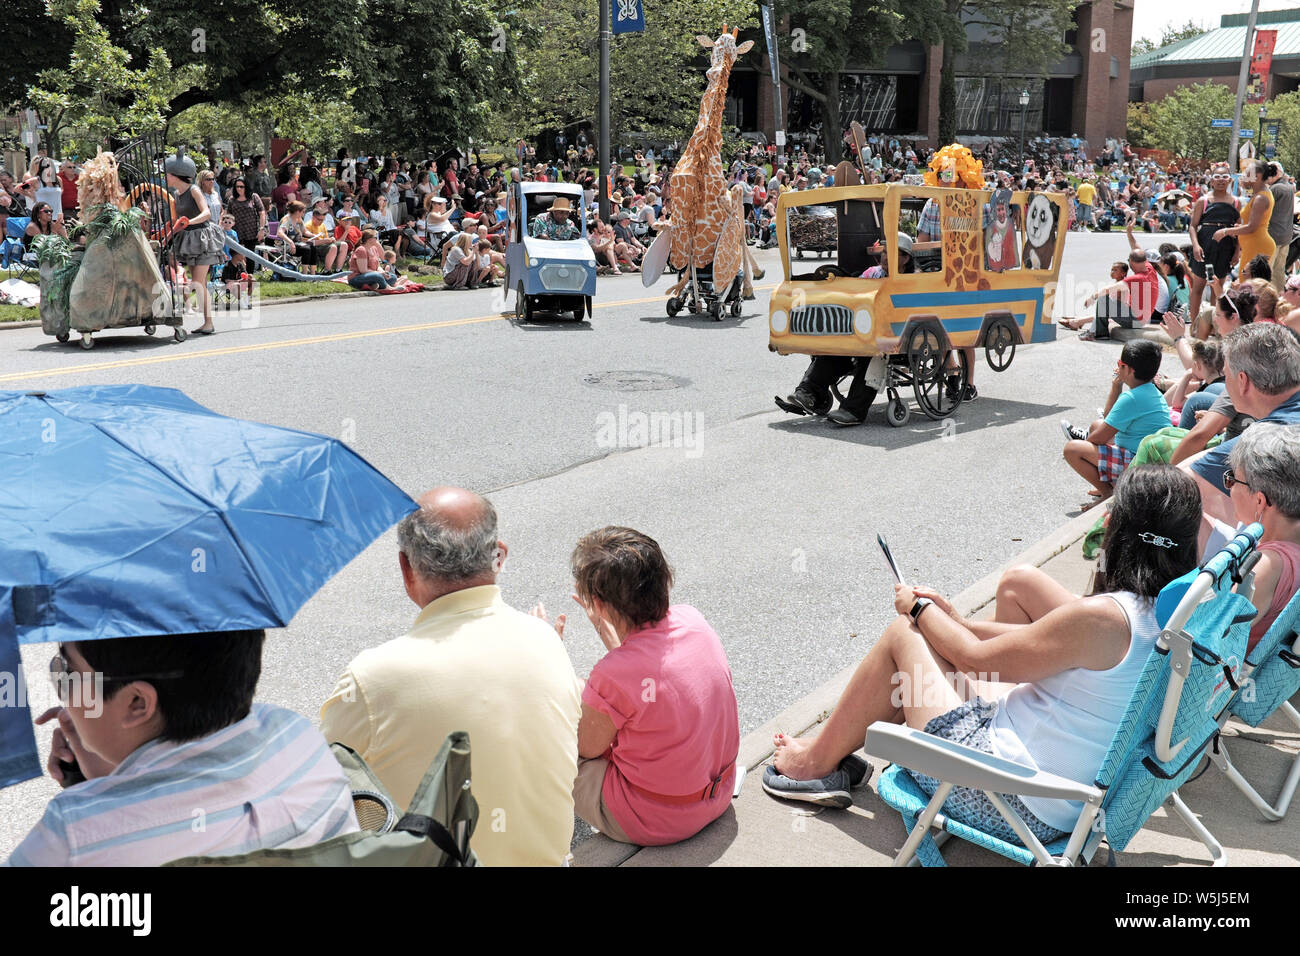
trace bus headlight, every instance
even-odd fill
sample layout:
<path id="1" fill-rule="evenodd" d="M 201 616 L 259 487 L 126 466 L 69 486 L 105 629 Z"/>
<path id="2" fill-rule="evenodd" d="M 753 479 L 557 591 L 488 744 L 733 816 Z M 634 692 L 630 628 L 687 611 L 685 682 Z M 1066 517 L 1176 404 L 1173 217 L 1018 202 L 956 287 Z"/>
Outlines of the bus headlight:
<path id="1" fill-rule="evenodd" d="M 770 316 L 770 327 L 772 332 L 778 334 L 784 334 L 788 327 L 788 315 L 786 311 L 778 309 L 773 311 Z"/>
<path id="2" fill-rule="evenodd" d="M 863 308 L 857 310 L 854 314 L 854 329 L 856 334 L 864 337 L 868 337 L 872 334 L 873 328 L 873 317 L 868 309 Z"/>

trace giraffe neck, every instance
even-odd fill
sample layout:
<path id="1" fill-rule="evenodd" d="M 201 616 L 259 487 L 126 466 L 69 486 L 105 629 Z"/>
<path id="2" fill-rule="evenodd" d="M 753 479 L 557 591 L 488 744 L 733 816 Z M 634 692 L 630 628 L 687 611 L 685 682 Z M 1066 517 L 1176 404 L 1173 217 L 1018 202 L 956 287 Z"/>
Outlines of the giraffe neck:
<path id="1" fill-rule="evenodd" d="M 692 145 L 705 156 L 716 156 L 721 148 L 721 126 L 729 77 L 730 65 L 724 65 L 718 74 L 709 77 L 708 85 L 702 97 L 699 120 L 695 132 L 692 137 Z"/>

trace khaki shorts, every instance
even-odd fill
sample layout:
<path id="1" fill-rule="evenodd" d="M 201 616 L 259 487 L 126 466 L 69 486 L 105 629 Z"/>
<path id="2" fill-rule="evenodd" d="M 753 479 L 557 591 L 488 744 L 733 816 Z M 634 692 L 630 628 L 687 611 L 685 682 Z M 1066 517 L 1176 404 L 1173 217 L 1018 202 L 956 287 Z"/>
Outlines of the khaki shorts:
<path id="1" fill-rule="evenodd" d="M 635 843 L 626 834 L 605 805 L 602 796 L 603 781 L 609 765 L 608 759 L 603 758 L 578 758 L 578 774 L 574 784 L 573 793 L 576 814 L 594 828 L 617 842 L 630 844 Z"/>
<path id="2" fill-rule="evenodd" d="M 1272 257 L 1270 264 L 1272 271 L 1270 283 L 1280 294 L 1283 290 L 1286 277 L 1285 272 L 1286 259 L 1289 251 L 1289 241 L 1278 244 Z"/>

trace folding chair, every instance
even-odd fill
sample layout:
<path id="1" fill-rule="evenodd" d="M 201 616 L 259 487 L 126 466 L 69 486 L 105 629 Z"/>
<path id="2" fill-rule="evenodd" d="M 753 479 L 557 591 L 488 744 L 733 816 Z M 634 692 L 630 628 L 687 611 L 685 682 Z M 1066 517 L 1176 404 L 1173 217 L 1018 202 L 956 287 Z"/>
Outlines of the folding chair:
<path id="1" fill-rule="evenodd" d="M 958 836 L 1026 865 L 1071 866 L 1090 861 L 1104 838 L 1113 851 L 1122 851 L 1159 805 L 1168 800 L 1171 810 L 1183 820 L 1208 849 L 1216 867 L 1227 864 L 1223 848 L 1179 798 L 1176 791 L 1193 773 L 1219 730 L 1218 720 L 1237 690 L 1236 663 L 1242 660 L 1254 609 L 1247 597 L 1232 590 L 1263 531 L 1254 523 L 1202 567 L 1167 585 L 1160 597 L 1180 596 L 1152 651 L 1092 786 L 1043 772 L 914 729 L 878 722 L 867 729 L 866 751 L 892 762 L 877 785 L 882 799 L 900 812 L 909 835 L 894 863 L 906 866 L 915 858 L 925 866 L 945 865 L 938 846 L 949 835 Z M 1000 794 L 1078 801 L 1083 805 L 1073 831 L 1044 847 Z M 1013 844 L 941 814 L 940 809 L 954 785 L 984 791 L 1023 843 Z M 911 768 L 942 781 L 933 797 L 927 797 L 904 767 Z M 932 825 L 942 830 L 938 840 L 930 835 Z"/>
<path id="2" fill-rule="evenodd" d="M 30 221 L 30 217 L 7 217 L 5 235 L 0 237 L 0 265 L 7 269 L 9 277 L 34 282 L 39 282 L 39 264 L 35 253 L 27 251 L 23 238 Z"/>
<path id="3" fill-rule="evenodd" d="M 267 222 L 267 234 L 265 242 L 258 244 L 254 251 L 259 255 L 276 265 L 296 271 L 301 271 L 301 259 L 295 255 L 295 246 L 278 235 L 279 222 L 273 219 Z"/>
<path id="4" fill-rule="evenodd" d="M 1296 593 L 1287 604 L 1247 658 L 1243 666 L 1241 685 L 1219 722 L 1220 729 L 1231 716 L 1252 727 L 1256 727 L 1274 713 L 1281 712 L 1299 730 L 1300 714 L 1289 701 L 1300 689 L 1300 593 Z M 1300 780 L 1300 753 L 1294 758 L 1276 803 L 1269 804 L 1231 762 L 1222 736 L 1217 734 L 1209 753 L 1210 760 L 1268 820 L 1280 820 L 1286 815 Z"/>

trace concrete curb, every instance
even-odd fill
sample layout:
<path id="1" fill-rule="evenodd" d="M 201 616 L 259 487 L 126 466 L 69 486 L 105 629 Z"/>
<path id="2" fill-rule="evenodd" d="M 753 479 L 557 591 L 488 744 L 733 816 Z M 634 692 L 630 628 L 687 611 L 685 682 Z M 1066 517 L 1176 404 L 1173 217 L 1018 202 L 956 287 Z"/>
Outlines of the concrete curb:
<path id="1" fill-rule="evenodd" d="M 39 327 L 41 323 L 39 319 L 34 319 L 30 320 L 24 320 L 9 322 L 4 322 L 0 323 L 0 330 L 36 327 Z"/>
<path id="2" fill-rule="evenodd" d="M 787 708 L 779 714 L 742 738 L 738 759 L 750 770 L 772 755 L 771 737 L 777 730 L 788 735 L 797 736 L 819 723 L 830 711 L 858 665 L 848 666 L 830 680 Z M 998 581 L 1005 570 L 1015 565 L 1026 564 L 1039 567 L 1081 539 L 1095 523 L 1101 512 L 1090 510 L 1077 516 L 1006 563 L 978 580 L 952 599 L 953 607 L 964 616 L 972 616 L 995 599 Z"/>
<path id="3" fill-rule="evenodd" d="M 826 719 L 857 667 L 856 663 L 845 668 L 833 677 L 742 738 L 737 759 L 747 772 L 763 763 L 773 754 L 772 738 L 777 731 L 792 736 L 799 736 Z M 1040 567 L 1079 541 L 1091 528 L 1101 513 L 1094 509 L 1078 515 L 992 572 L 979 579 L 952 599 L 953 607 L 964 616 L 971 616 L 995 600 L 999 578 L 1010 567 L 1023 564 Z M 594 836 L 579 845 L 574 852 L 576 864 L 585 867 L 619 866 L 642 849 Z"/>

